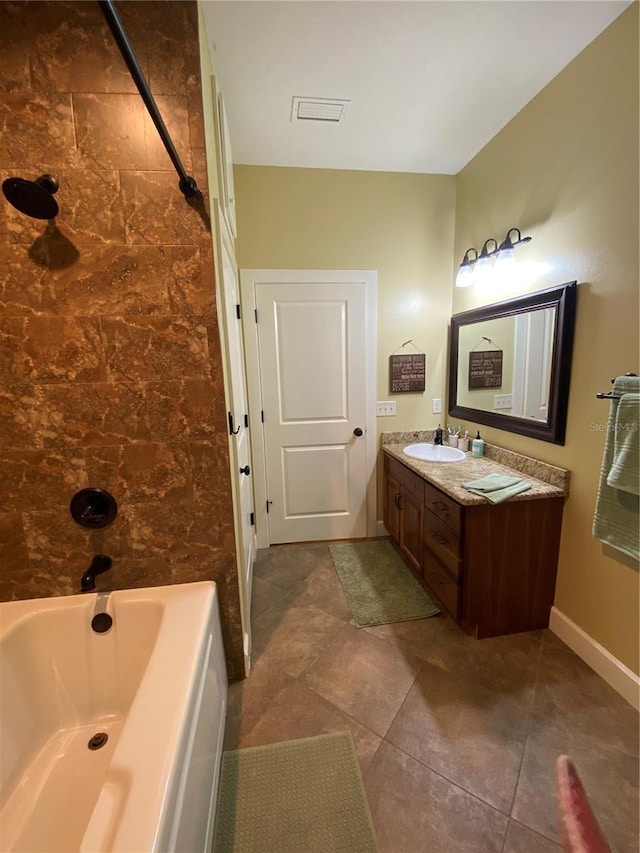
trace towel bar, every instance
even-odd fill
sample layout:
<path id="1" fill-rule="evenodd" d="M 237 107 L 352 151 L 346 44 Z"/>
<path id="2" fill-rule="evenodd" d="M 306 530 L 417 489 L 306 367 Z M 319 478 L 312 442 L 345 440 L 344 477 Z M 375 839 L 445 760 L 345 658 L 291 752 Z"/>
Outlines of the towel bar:
<path id="1" fill-rule="evenodd" d="M 615 395 L 611 392 L 606 393 L 597 393 L 596 396 L 599 399 L 619 400 L 621 396 Z M 629 372 L 624 375 L 630 377 L 636 376 L 636 373 Z M 615 381 L 614 377 L 611 381 L 612 385 Z"/>

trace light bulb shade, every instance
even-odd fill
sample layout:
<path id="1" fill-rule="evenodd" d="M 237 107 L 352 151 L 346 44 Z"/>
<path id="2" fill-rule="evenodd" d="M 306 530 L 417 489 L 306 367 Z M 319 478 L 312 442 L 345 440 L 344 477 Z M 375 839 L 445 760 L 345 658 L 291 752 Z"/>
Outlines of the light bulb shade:
<path id="1" fill-rule="evenodd" d="M 463 264 L 460 267 L 457 274 L 455 283 L 456 287 L 467 287 L 473 285 L 474 281 L 474 271 L 470 263 Z"/>
<path id="2" fill-rule="evenodd" d="M 510 278 L 514 275 L 516 267 L 515 251 L 514 248 L 500 250 L 495 262 L 494 273 L 497 285 L 503 285 L 507 284 Z"/>

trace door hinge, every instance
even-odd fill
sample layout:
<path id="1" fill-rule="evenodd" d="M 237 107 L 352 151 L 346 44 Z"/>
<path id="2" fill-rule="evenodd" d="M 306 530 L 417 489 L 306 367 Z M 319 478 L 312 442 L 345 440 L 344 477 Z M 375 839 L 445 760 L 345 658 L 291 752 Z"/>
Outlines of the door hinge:
<path id="1" fill-rule="evenodd" d="M 269 508 L 272 503 L 272 501 L 268 500 L 266 502 L 266 512 L 269 513 L 270 511 L 270 509 Z"/>
<path id="2" fill-rule="evenodd" d="M 236 304 L 236 313 L 237 319 L 241 319 L 241 308 L 240 304 Z"/>
<path id="3" fill-rule="evenodd" d="M 254 512 L 251 512 L 250 515 L 250 523 L 253 527 L 255 524 L 255 516 Z"/>
<path id="4" fill-rule="evenodd" d="M 263 424 L 265 419 L 264 416 L 264 412 L 265 411 L 261 410 L 261 421 Z"/>
<path id="5" fill-rule="evenodd" d="M 245 428 L 248 428 L 249 426 L 249 419 L 248 414 L 245 414 L 244 417 L 244 424 Z"/>
<path id="6" fill-rule="evenodd" d="M 255 323 L 258 323 L 258 314 L 257 307 L 254 311 Z"/>

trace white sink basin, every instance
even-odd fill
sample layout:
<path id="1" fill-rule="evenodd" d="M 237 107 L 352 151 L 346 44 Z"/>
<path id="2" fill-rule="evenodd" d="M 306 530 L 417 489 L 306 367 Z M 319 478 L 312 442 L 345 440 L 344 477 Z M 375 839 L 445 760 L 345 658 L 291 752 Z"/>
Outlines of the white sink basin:
<path id="1" fill-rule="evenodd" d="M 402 451 L 409 457 L 420 460 L 434 462 L 449 463 L 462 462 L 465 458 L 465 453 L 459 449 L 449 446 L 424 443 L 419 443 L 406 446 Z"/>

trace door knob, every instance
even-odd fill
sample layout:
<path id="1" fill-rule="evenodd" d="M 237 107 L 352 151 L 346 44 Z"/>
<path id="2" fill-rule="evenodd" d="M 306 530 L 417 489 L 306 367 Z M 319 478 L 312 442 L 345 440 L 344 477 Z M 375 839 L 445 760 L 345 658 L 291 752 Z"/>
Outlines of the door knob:
<path id="1" fill-rule="evenodd" d="M 358 427 L 354 429 L 353 434 L 358 437 L 359 437 L 363 435 L 363 430 L 360 428 Z"/>
<path id="2" fill-rule="evenodd" d="M 250 468 L 248 464 L 243 467 L 245 468 L 242 467 L 239 469 L 241 474 L 249 475 L 250 473 Z"/>

